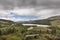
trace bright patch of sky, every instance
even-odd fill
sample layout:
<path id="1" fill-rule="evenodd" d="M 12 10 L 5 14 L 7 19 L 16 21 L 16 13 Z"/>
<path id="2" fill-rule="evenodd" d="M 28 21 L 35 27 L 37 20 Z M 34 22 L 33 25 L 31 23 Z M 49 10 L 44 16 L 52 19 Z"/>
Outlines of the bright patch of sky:
<path id="1" fill-rule="evenodd" d="M 33 19 L 38 18 L 38 16 L 34 16 L 26 15 L 16 15 L 12 17 L 23 19 Z"/>

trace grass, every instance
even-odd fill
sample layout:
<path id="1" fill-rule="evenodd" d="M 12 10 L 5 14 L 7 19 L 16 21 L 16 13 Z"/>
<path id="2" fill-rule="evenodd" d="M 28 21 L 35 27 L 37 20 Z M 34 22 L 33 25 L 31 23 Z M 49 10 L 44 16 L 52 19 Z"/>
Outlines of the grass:
<path id="1" fill-rule="evenodd" d="M 54 36 L 57 37 L 53 34 L 51 34 L 52 29 L 48 28 L 38 27 L 33 27 L 33 29 L 32 30 L 28 30 L 27 31 L 28 27 L 19 26 L 15 26 L 10 28 L 8 27 L 4 28 L 6 27 L 0 29 L 0 30 L 2 34 L 0 34 L 0 40 L 22 40 L 26 37 L 23 36 L 26 36 L 28 33 L 28 35 L 33 34 L 39 34 L 39 38 L 38 39 L 34 38 L 30 39 L 33 40 L 50 40 L 50 38 Z M 57 31 L 57 34 L 60 34 L 60 30 L 58 30 L 58 27 L 56 31 Z M 9 30 L 11 31 L 8 31 Z M 48 30 L 48 31 L 47 32 L 47 30 Z M 12 31 L 14 32 L 11 32 Z M 8 34 L 8 32 L 9 32 L 9 33 Z M 5 35 L 5 33 L 6 33 L 6 34 Z"/>

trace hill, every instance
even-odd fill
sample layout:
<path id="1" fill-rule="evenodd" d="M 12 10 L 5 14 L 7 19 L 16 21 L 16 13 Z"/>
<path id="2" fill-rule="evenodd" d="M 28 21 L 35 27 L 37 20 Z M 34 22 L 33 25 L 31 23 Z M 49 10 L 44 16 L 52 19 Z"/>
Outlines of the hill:
<path id="1" fill-rule="evenodd" d="M 1 19 L 0 20 L 0 28 L 4 27 L 8 27 L 12 24 L 16 22 L 14 22 L 9 20 Z"/>
<path id="2" fill-rule="evenodd" d="M 11 24 L 14 24 L 15 22 L 9 20 L 0 19 L 0 40 L 58 40 L 58 39 L 60 40 L 59 38 L 60 38 L 60 26 L 59 25 L 60 25 L 60 16 L 49 17 L 51 18 L 43 19 L 43 20 L 24 21 L 19 23 L 17 22 L 16 25 L 13 26 L 13 27 L 10 27 L 11 26 Z M 48 25 L 49 24 L 49 25 L 52 25 L 52 28 L 43 28 L 43 27 L 33 27 L 33 29 L 30 30 L 26 30 L 29 29 L 30 27 L 25 27 L 20 25 L 20 23 L 22 24 L 22 23 L 36 23 L 36 24 L 47 24 Z M 55 31 L 55 26 L 57 26 Z M 34 36 L 35 35 L 38 34 L 38 36 Z M 29 36 L 29 35 L 33 35 L 33 36 Z M 28 35 L 28 38 L 27 35 Z M 54 27 L 53 26 L 54 26 Z M 34 37 L 33 36 L 34 36 Z"/>
<path id="3" fill-rule="evenodd" d="M 50 17 L 46 19 L 38 20 L 29 21 L 19 22 L 20 23 L 31 24 L 29 23 L 34 24 L 39 24 L 50 25 L 52 21 L 53 23 L 55 21 L 59 22 L 60 20 L 60 16 L 52 16 L 54 17 Z"/>

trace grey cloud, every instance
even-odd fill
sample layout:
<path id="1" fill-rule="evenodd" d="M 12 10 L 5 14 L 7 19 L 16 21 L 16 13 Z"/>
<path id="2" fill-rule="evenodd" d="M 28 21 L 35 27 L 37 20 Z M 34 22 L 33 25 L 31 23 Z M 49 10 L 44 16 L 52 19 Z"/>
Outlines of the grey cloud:
<path id="1" fill-rule="evenodd" d="M 23 6 L 23 7 L 27 6 L 31 7 L 29 6 L 35 7 L 40 6 L 38 7 L 42 6 L 48 8 L 60 8 L 60 0 L 0 0 L 0 7 L 2 4 L 4 10 L 5 9 L 14 9 L 14 7 L 19 7 Z"/>
<path id="2" fill-rule="evenodd" d="M 14 18 L 10 16 L 13 16 L 18 14 L 18 15 L 25 15 L 26 14 L 26 15 L 34 15 L 34 16 L 40 16 L 37 19 L 42 19 L 42 18 L 46 18 L 51 16 L 60 15 L 60 0 L 0 0 L 0 10 L 3 9 L 2 12 L 0 11 L 0 17 L 2 15 L 3 16 L 3 19 L 9 19 L 9 20 L 12 20 L 15 21 L 16 18 Z M 24 10 L 22 12 L 24 12 L 23 14 L 19 10 L 22 10 L 20 9 L 22 7 L 25 7 L 21 9 L 25 9 L 25 10 L 28 9 L 29 11 L 26 11 L 26 12 L 28 12 L 28 13 L 25 13 L 25 11 Z M 15 13 L 13 15 L 12 14 L 10 14 L 10 11 L 14 11 L 15 10 L 15 12 L 17 11 L 17 13 L 16 14 Z M 32 13 L 30 11 L 31 8 L 29 8 L 29 7 L 34 7 L 32 8 L 33 10 L 32 10 Z M 23 20 L 23 19 L 18 19 L 16 20 L 17 21 L 17 20 Z M 9 10 L 9 11 L 5 11 L 5 10 Z M 6 18 L 6 16 L 9 18 Z M 47 10 L 45 11 L 45 10 Z M 27 8 L 28 7 L 28 8 Z M 53 10 L 53 11 L 52 10 Z M 34 11 L 34 12 L 33 12 Z M 52 11 L 52 12 L 51 11 Z M 8 16 L 7 15 L 8 15 Z M 11 17 L 11 18 L 10 17 Z"/>

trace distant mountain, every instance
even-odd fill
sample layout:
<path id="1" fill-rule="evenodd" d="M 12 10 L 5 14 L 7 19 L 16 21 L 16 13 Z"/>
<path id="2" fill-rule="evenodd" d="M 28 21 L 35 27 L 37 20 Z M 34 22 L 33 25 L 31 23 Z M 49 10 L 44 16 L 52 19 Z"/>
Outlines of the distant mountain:
<path id="1" fill-rule="evenodd" d="M 14 22 L 10 20 L 0 19 L 0 21 L 5 22 L 12 22 L 12 23 Z"/>
<path id="2" fill-rule="evenodd" d="M 0 20 L 0 28 L 4 27 L 8 27 L 13 24 L 16 22 L 14 22 L 9 20 L 1 19 Z"/>
<path id="3" fill-rule="evenodd" d="M 57 21 L 59 20 L 60 22 L 60 16 L 52 16 L 54 17 L 50 17 L 46 19 L 39 20 L 27 21 L 19 22 L 22 23 L 28 24 L 26 23 L 31 24 L 29 23 L 35 24 L 39 24 L 50 25 L 52 23 L 50 22 Z"/>
<path id="4" fill-rule="evenodd" d="M 60 16 L 54 16 L 47 19 L 51 20 L 60 20 Z"/>

